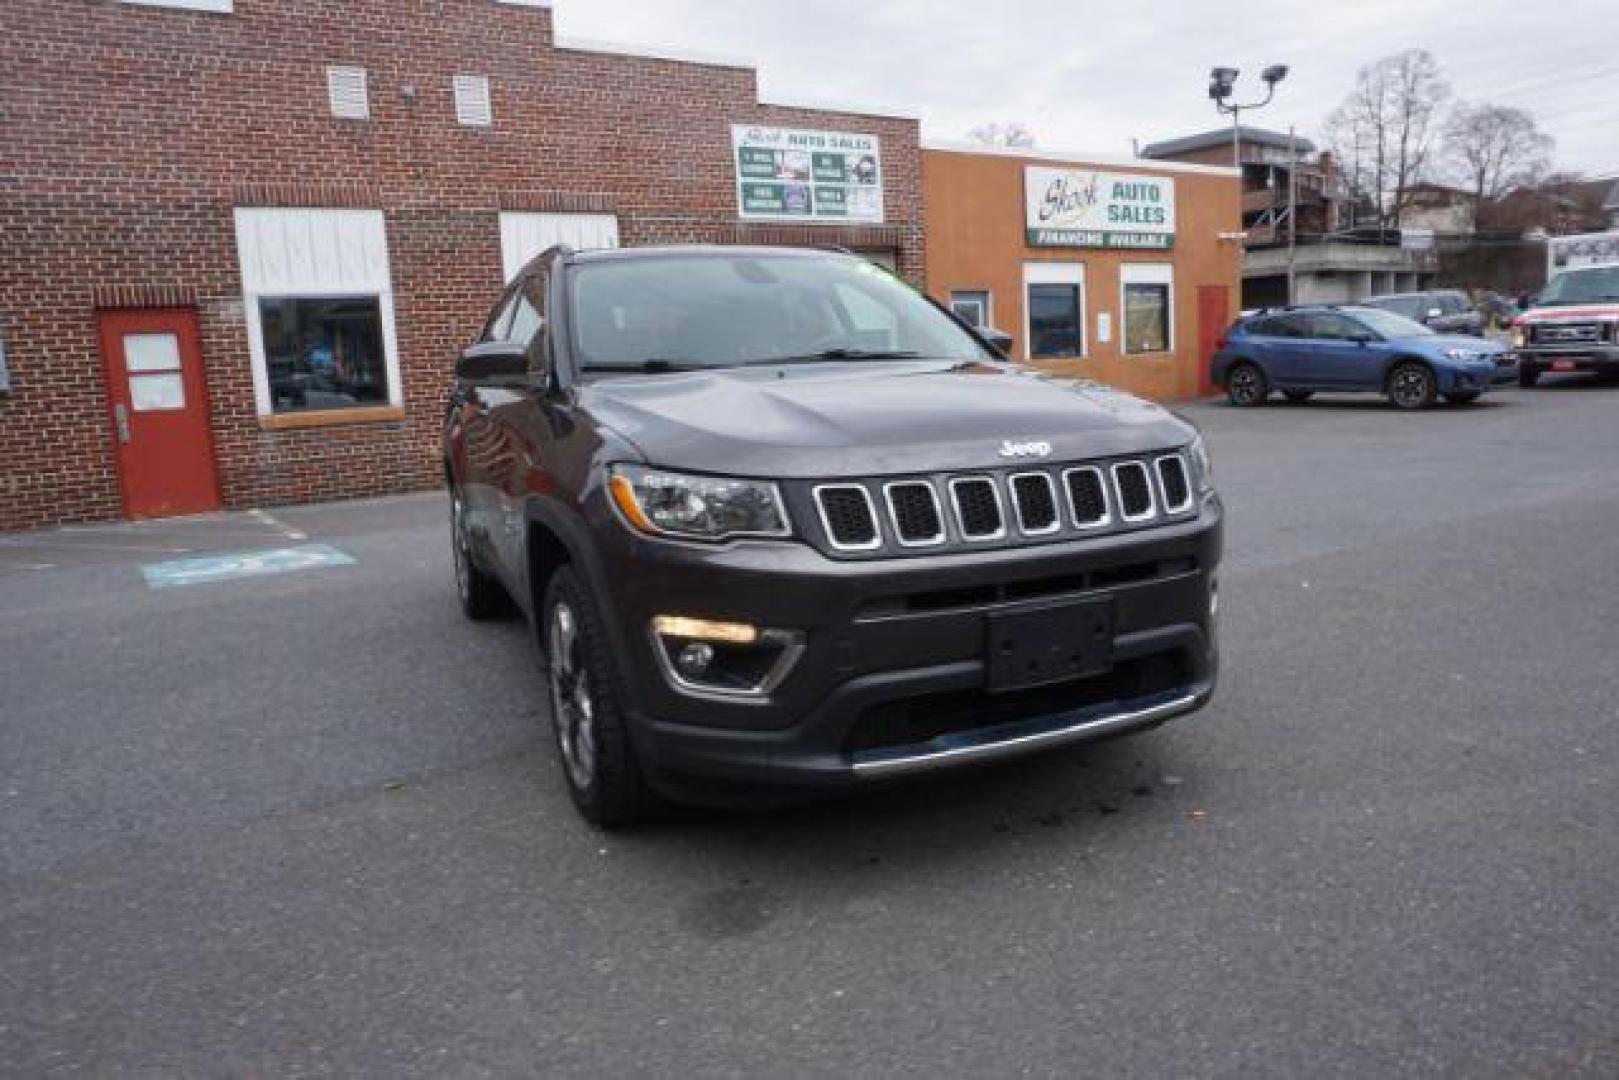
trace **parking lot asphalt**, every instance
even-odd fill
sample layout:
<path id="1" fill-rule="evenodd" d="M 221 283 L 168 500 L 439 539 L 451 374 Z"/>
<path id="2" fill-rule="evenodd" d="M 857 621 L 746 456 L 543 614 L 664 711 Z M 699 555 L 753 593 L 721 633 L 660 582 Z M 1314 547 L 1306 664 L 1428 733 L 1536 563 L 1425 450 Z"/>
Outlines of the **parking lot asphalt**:
<path id="1" fill-rule="evenodd" d="M 871 795 L 766 814 L 681 813 L 633 832 L 600 834 L 575 818 L 547 741 L 541 681 L 522 624 L 465 624 L 454 607 L 441 495 L 0 537 L 0 1074 L 753 1075 L 860 1073 L 1284 1076 L 1615 1076 L 1619 1062 L 1619 388 L 1571 380 L 1412 416 L 1354 398 L 1241 412 L 1211 403 L 1186 410 L 1206 431 L 1230 517 L 1223 584 L 1223 684 L 1211 709 L 1150 734 Z M 328 544 L 354 562 L 168 589 L 148 587 L 143 564 L 308 543 Z"/>

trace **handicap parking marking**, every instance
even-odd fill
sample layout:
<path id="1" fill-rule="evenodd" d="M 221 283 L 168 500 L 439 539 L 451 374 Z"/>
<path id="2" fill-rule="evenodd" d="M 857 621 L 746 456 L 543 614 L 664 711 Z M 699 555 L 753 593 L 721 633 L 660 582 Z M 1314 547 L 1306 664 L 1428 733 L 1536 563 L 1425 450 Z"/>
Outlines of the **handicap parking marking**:
<path id="1" fill-rule="evenodd" d="M 141 570 L 150 588 L 155 589 L 209 583 L 243 578 L 355 564 L 352 556 L 326 544 L 305 544 L 286 548 L 186 558 L 142 565 Z"/>

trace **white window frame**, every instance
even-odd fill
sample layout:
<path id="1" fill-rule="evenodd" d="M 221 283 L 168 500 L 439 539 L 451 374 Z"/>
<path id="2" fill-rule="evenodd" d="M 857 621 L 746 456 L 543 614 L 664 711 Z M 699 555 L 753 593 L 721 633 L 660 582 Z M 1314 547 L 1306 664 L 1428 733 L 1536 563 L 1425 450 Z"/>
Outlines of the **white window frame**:
<path id="1" fill-rule="evenodd" d="M 1049 261 L 1025 262 L 1023 269 L 1023 353 L 1026 361 L 1061 362 L 1089 358 L 1088 291 L 1086 284 L 1085 264 Z M 1078 308 L 1079 354 L 1075 357 L 1034 357 L 1032 351 L 1031 310 L 1029 287 L 1038 284 L 1075 285 L 1078 289 Z"/>
<path id="2" fill-rule="evenodd" d="M 977 287 L 964 287 L 950 289 L 948 301 L 950 308 L 954 311 L 958 296 L 969 302 L 977 302 L 982 299 L 982 314 L 979 329 L 994 328 L 994 299 L 992 289 Z"/>
<path id="3" fill-rule="evenodd" d="M 528 262 L 556 243 L 565 243 L 577 250 L 616 248 L 620 245 L 618 217 L 614 214 L 548 213 L 529 212 L 501 212 L 499 222 L 504 282 L 510 283 Z"/>
<path id="4" fill-rule="evenodd" d="M 233 0 L 120 0 L 127 5 L 140 6 L 225 14 L 233 14 Z"/>
<path id="5" fill-rule="evenodd" d="M 275 412 L 266 357 L 260 301 L 280 299 L 376 299 L 378 303 L 388 395 L 384 407 L 400 408 L 404 403 L 396 328 L 396 318 L 384 216 L 381 210 L 313 208 L 238 208 L 234 215 L 257 416 L 263 418 L 282 415 Z M 306 412 L 340 415 L 358 406 Z"/>
<path id="6" fill-rule="evenodd" d="M 1177 345 L 1174 270 L 1173 263 L 1153 263 L 1131 262 L 1120 265 L 1120 276 L 1117 333 L 1120 357 L 1148 357 L 1174 354 Z M 1136 284 L 1167 285 L 1167 348 L 1161 351 L 1130 352 L 1128 348 L 1128 328 L 1126 302 L 1127 286 Z"/>

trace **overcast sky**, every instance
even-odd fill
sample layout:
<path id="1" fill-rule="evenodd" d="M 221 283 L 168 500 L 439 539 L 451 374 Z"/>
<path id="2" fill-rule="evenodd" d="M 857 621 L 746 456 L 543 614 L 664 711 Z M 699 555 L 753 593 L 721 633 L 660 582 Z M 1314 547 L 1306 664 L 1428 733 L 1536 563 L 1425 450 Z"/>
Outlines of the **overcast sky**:
<path id="1" fill-rule="evenodd" d="M 1458 98 L 1524 107 L 1557 139 L 1557 166 L 1596 175 L 1619 174 L 1619 22 L 1615 0 L 1155 0 L 1107 4 L 1089 0 L 555 0 L 555 22 L 560 34 L 722 53 L 757 62 L 762 96 L 843 100 L 921 117 L 926 138 L 961 139 L 975 124 L 1021 119 L 1045 148 L 1128 154 L 1134 137 L 1144 143 L 1223 125 L 1206 96 L 1207 70 L 1218 63 L 1240 68 L 1239 98 L 1263 92 L 1256 73 L 1270 62 L 1288 63 L 1293 70 L 1273 104 L 1251 116 L 1257 125 L 1319 137 L 1325 116 L 1350 89 L 1358 66 L 1404 48 L 1425 46 L 1436 55 Z"/>

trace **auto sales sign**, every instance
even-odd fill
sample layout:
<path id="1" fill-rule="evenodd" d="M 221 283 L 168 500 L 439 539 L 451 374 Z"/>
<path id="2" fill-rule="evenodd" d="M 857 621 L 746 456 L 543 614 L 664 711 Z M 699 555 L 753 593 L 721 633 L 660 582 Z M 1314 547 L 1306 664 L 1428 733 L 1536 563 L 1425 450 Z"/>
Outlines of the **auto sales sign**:
<path id="1" fill-rule="evenodd" d="M 1025 168 L 1026 235 L 1029 246 L 1167 250 L 1173 247 L 1175 224 L 1174 179 L 1167 177 L 1030 166 Z"/>

